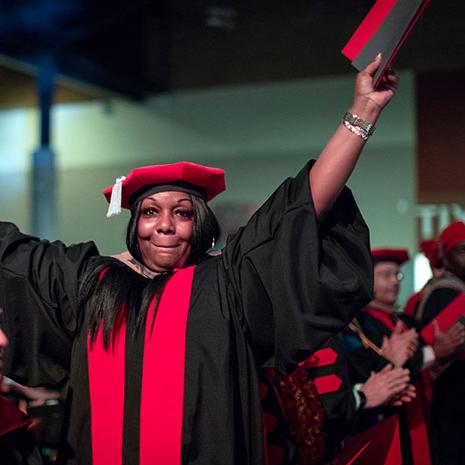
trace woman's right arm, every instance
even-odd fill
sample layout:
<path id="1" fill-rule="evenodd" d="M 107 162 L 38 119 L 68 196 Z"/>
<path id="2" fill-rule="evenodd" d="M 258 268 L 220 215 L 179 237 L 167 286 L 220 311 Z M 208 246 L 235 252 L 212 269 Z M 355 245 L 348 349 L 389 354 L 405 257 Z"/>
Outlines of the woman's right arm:
<path id="1" fill-rule="evenodd" d="M 12 223 L 0 223 L 0 305 L 3 309 L 1 324 L 9 339 L 6 370 L 10 377 L 21 383 L 31 385 L 53 385 L 61 382 L 67 376 L 71 344 L 76 331 L 79 281 L 90 259 L 99 254 L 94 244 L 88 243 L 67 247 L 60 242 L 50 243 L 22 233 Z"/>

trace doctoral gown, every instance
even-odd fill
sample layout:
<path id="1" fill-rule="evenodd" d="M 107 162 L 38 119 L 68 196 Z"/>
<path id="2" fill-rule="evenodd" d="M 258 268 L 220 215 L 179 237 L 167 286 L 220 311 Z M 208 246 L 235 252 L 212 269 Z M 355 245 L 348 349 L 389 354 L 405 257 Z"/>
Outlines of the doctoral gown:
<path id="1" fill-rule="evenodd" d="M 8 371 L 10 377 L 28 385 L 67 385 L 68 409 L 59 461 L 68 465 L 146 465 L 156 463 L 167 465 L 263 465 L 264 461 L 263 427 L 257 368 L 269 366 L 283 372 L 291 371 L 331 336 L 341 330 L 371 298 L 372 272 L 368 231 L 349 190 L 345 189 L 325 218 L 318 221 L 314 214 L 309 186 L 307 165 L 293 178 L 287 179 L 252 217 L 250 221 L 228 240 L 222 254 L 175 272 L 163 291 L 153 325 L 147 322 L 144 335 L 133 336 L 134 322 L 128 317 L 109 350 L 104 350 L 100 334 L 92 347 L 89 341 L 89 330 L 79 305 L 79 285 L 90 264 L 99 259 L 95 244 L 87 243 L 67 247 L 60 242 L 49 243 L 21 233 L 14 225 L 4 222 L 0 227 L 0 305 L 4 308 L 2 324 L 10 340 Z"/>
<path id="2" fill-rule="evenodd" d="M 465 359 L 462 355 L 448 366 L 433 383 L 433 392 L 431 408 L 431 437 L 433 461 L 434 465 L 462 465 L 465 461 L 465 443 L 463 439 L 465 434 Z M 460 292 L 459 288 L 465 286 L 447 287 L 448 278 L 444 278 L 444 287 L 441 286 L 441 280 L 437 280 L 437 287 L 428 295 L 423 303 L 423 308 L 421 325 L 425 326 L 438 316 L 447 306 L 455 301 L 464 292 Z"/>
<path id="3" fill-rule="evenodd" d="M 423 407 L 419 405 L 420 413 L 415 410 L 415 426 L 417 422 L 416 418 L 420 415 L 421 431 L 420 439 L 412 435 L 412 424 L 414 420 L 408 418 L 414 416 L 407 407 L 395 407 L 385 406 L 372 409 L 362 410 L 359 414 L 360 427 L 365 430 L 387 416 L 398 414 L 401 439 L 402 456 L 405 465 L 417 463 L 415 457 L 429 454 L 429 447 L 424 425 L 425 421 Z M 357 333 L 347 328 L 344 332 L 344 339 L 347 350 L 347 355 L 350 377 L 352 384 L 363 383 L 368 379 L 372 371 L 378 372 L 384 368 L 389 362 L 374 350 L 365 346 Z M 368 306 L 361 313 L 357 318 L 359 326 L 368 339 L 379 348 L 381 348 L 384 336 L 390 337 L 399 317 L 377 308 Z M 423 361 L 423 352 L 420 347 L 404 366 L 410 370 L 411 382 L 415 383 L 421 372 Z M 411 444 L 413 439 L 416 444 Z"/>

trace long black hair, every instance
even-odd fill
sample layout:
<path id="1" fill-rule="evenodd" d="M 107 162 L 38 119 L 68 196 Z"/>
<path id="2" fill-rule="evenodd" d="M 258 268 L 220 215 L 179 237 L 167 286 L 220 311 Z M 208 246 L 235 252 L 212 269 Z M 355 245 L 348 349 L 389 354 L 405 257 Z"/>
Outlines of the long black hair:
<path id="1" fill-rule="evenodd" d="M 92 343 L 95 342 L 99 329 L 103 331 L 104 344 L 107 348 L 117 335 L 122 323 L 130 317 L 135 323 L 132 337 L 145 326 L 148 308 L 155 297 L 158 306 L 159 298 L 168 280 L 172 276 L 172 272 L 167 272 L 157 275 L 152 279 L 143 276 L 114 258 L 102 257 L 89 266 L 80 287 L 80 307 L 89 329 Z M 203 198 L 195 195 L 191 195 L 193 210 L 193 231 L 191 241 L 191 254 L 189 264 L 197 263 L 208 256 L 208 252 L 220 236 L 220 228 L 216 217 Z M 137 229 L 143 199 L 139 199 L 131 208 L 131 214 L 126 233 L 126 242 L 128 250 L 134 259 L 144 265 L 143 257 L 140 251 Z"/>

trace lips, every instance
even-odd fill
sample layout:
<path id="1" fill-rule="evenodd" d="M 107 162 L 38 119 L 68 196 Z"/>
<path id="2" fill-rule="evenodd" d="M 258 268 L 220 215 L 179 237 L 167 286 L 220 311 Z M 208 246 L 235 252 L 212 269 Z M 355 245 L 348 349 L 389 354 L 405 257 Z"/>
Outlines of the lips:
<path id="1" fill-rule="evenodd" d="M 178 244 L 169 244 L 165 245 L 157 244 L 153 244 L 151 245 L 157 248 L 164 249 L 171 249 L 175 248 L 179 246 Z"/>

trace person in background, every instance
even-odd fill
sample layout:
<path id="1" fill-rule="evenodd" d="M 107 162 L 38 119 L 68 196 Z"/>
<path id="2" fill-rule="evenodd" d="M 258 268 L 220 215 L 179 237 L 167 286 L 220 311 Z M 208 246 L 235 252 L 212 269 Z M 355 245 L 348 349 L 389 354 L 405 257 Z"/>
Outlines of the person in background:
<path id="1" fill-rule="evenodd" d="M 412 384 L 416 384 L 423 370 L 432 367 L 437 359 L 441 359 L 452 352 L 449 343 L 449 334 L 444 335 L 431 346 L 420 344 L 417 330 L 397 312 L 395 306 L 403 276 L 400 269 L 401 265 L 408 260 L 408 250 L 399 248 L 379 248 L 371 250 L 374 266 L 374 299 L 349 326 L 349 330 L 345 332 L 345 340 L 348 353 L 349 372 L 351 381 L 354 386 L 367 380 L 372 372 L 380 372 L 388 363 L 396 367 L 403 367 L 409 370 Z M 413 402 L 406 408 L 395 409 L 383 408 L 375 413 L 360 416 L 363 429 L 376 422 L 378 418 L 395 413 L 399 413 L 399 419 L 403 460 L 405 464 L 414 464 L 429 460 L 429 449 L 426 425 L 426 412 L 421 402 Z M 416 434 L 417 427 L 413 425 L 413 418 L 421 419 L 423 434 Z"/>
<path id="2" fill-rule="evenodd" d="M 416 314 L 417 308 L 424 295 L 427 293 L 435 281 L 443 276 L 445 272 L 445 269 L 439 251 L 439 244 L 437 240 L 423 240 L 420 244 L 420 249 L 428 260 L 431 270 L 432 276 L 421 289 L 409 297 L 404 308 L 404 315 L 414 319 Z"/>
<path id="3" fill-rule="evenodd" d="M 39 451 L 35 445 L 33 438 L 29 430 L 31 423 L 24 414 L 12 403 L 2 395 L 4 379 L 3 374 L 3 367 L 5 359 L 5 355 L 8 345 L 8 339 L 0 326 L 0 465 L 42 465 L 42 460 Z"/>
<path id="4" fill-rule="evenodd" d="M 433 382 L 433 390 L 431 410 L 431 439 L 433 460 L 435 465 L 463 465 L 465 461 L 465 395 L 465 361 L 463 357 L 464 325 L 460 322 L 465 314 L 465 223 L 460 221 L 451 224 L 442 231 L 438 241 L 440 257 L 444 266 L 445 272 L 441 278 L 435 280 L 424 295 L 417 309 L 416 316 L 422 329 L 420 335 L 432 344 L 445 333 L 455 332 L 456 337 L 455 341 L 459 342 L 458 347 L 451 342 L 451 347 L 456 349 L 450 355 L 442 358 L 443 363 Z"/>
<path id="5" fill-rule="evenodd" d="M 409 373 L 407 369 L 393 367 L 389 364 L 378 373 L 372 373 L 364 383 L 352 388 L 347 373 L 347 363 L 342 334 L 333 337 L 311 356 L 302 362 L 296 370 L 288 376 L 268 368 L 261 389 L 267 439 L 268 465 L 284 465 L 291 462 L 290 457 L 296 457 L 298 465 L 323 465 L 332 462 L 347 438 L 353 435 L 354 423 L 359 412 L 385 405 L 400 405 L 410 402 L 415 395 L 415 389 L 409 382 Z"/>

